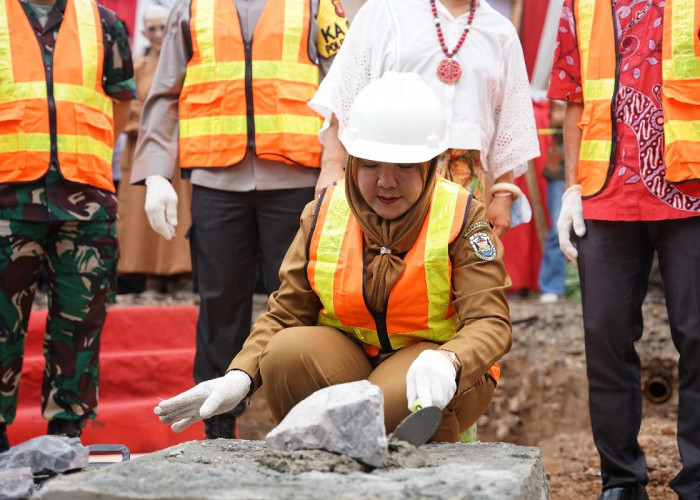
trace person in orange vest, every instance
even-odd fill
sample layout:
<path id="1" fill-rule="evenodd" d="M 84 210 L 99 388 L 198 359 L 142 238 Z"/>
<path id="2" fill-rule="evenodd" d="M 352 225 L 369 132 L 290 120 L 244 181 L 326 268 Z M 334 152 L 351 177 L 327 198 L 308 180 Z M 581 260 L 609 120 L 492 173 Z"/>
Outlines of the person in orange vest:
<path id="1" fill-rule="evenodd" d="M 340 137 L 349 153 L 345 179 L 325 189 L 319 199 L 308 204 L 301 217 L 301 226 L 281 266 L 281 287 L 269 298 L 268 311 L 255 322 L 251 335 L 221 378 L 210 380 L 161 403 L 153 411 L 176 432 L 201 419 L 231 409 L 262 386 L 274 421 L 279 423 L 293 406 L 315 391 L 329 385 L 367 379 L 383 391 L 386 430 L 391 432 L 416 404 L 443 409 L 443 421 L 431 440 L 453 442 L 480 417 L 490 402 L 501 371 L 496 363 L 511 347 L 511 329 L 506 292 L 511 283 L 503 265 L 503 246 L 486 219 L 485 207 L 460 185 L 436 177 L 437 156 L 446 149 L 444 112 L 439 99 L 418 74 L 389 72 L 365 87 L 353 103 L 347 129 Z"/>
<path id="2" fill-rule="evenodd" d="M 326 72 L 348 29 L 342 8 L 330 0 L 295 2 L 288 0 L 190 0 L 177 3 L 171 12 L 153 85 L 144 106 L 131 179 L 132 183 L 146 183 L 147 189 L 145 207 L 151 227 L 167 239 L 173 238 L 177 217 L 177 196 L 170 183 L 179 160 L 180 172 L 192 178 L 192 225 L 189 232 L 194 284 L 200 297 L 194 377 L 197 383 L 222 376 L 250 332 L 256 261 L 261 258 L 266 292 L 271 293 L 279 287 L 278 270 L 296 230 L 303 207 L 311 200 L 318 178 L 321 150 L 318 134 L 323 120 L 306 105 L 318 86 L 320 71 Z M 204 421 L 207 438 L 235 437 L 235 418 L 244 410 L 244 405 Z"/>
<path id="3" fill-rule="evenodd" d="M 0 0 L 0 249 L 0 452 L 9 447 L 6 426 L 14 421 L 29 317 L 42 268 L 46 270 L 48 294 L 48 316 L 44 341 L 45 364 L 41 403 L 43 417 L 49 421 L 47 433 L 79 436 L 87 420 L 95 418 L 98 402 L 99 344 L 118 255 L 116 233 L 117 204 L 111 166 L 114 137 L 124 128 L 135 91 L 129 41 L 126 29 L 113 12 L 98 5 L 94 0 Z"/>
<path id="4" fill-rule="evenodd" d="M 679 353 L 678 442 L 683 469 L 669 484 L 682 499 L 700 499 L 700 328 L 700 75 L 700 1 L 565 0 L 563 8 L 548 97 L 567 101 L 564 125 L 564 141 L 567 188 L 562 197 L 562 207 L 557 224 L 561 249 L 570 259 L 578 261 L 582 295 L 590 411 L 593 435 L 601 459 L 602 499 L 645 499 L 648 479 L 645 457 L 637 438 L 642 416 L 641 367 L 634 345 L 643 333 L 642 310 L 654 251 L 657 255 L 663 280 L 672 339 Z"/>

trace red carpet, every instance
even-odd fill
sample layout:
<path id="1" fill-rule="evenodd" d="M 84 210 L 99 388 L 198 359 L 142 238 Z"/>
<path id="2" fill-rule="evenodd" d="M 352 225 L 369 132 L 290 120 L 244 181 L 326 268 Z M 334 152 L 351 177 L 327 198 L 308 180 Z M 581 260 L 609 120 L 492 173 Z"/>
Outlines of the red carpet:
<path id="1" fill-rule="evenodd" d="M 83 444 L 124 444 L 134 453 L 146 453 L 186 441 L 204 438 L 203 426 L 199 422 L 180 434 L 173 433 L 167 425 L 162 425 L 152 411 L 159 398 L 165 399 L 193 386 L 192 369 L 195 347 L 195 329 L 198 309 L 194 306 L 158 306 L 148 307 L 110 308 L 102 335 L 100 366 L 99 408 L 97 418 L 88 422 L 82 437 Z M 44 361 L 42 350 L 42 341 L 47 311 L 33 311 L 30 320 L 22 377 L 20 384 L 18 413 L 14 423 L 7 428 L 10 442 L 14 445 L 45 433 L 47 422 L 41 417 L 40 394 Z"/>

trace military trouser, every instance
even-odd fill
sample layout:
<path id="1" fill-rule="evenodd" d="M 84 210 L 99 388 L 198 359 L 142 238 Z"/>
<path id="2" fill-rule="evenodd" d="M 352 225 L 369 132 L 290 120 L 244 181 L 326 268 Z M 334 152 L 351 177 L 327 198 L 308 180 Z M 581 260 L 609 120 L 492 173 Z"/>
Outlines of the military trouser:
<path id="1" fill-rule="evenodd" d="M 41 398 L 42 414 L 45 419 L 75 419 L 83 417 L 94 418 L 96 414 L 98 394 L 98 370 L 100 335 L 106 315 L 106 306 L 115 276 L 118 253 L 116 235 L 116 223 L 112 221 L 74 221 L 36 222 L 0 220 L 0 422 L 11 424 L 15 418 L 19 384 L 30 311 L 43 263 L 46 268 L 48 279 L 48 313 L 43 342 L 45 361 Z"/>

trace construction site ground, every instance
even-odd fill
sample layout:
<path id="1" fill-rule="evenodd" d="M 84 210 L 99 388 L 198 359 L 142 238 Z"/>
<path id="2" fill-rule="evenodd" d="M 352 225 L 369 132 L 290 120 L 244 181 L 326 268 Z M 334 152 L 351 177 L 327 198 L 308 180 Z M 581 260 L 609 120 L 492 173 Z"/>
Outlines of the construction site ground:
<path id="1" fill-rule="evenodd" d="M 601 487 L 598 455 L 591 436 L 587 402 L 587 388 L 580 302 L 568 301 L 547 305 L 530 300 L 516 300 L 511 300 L 511 313 L 513 324 L 513 346 L 510 353 L 501 361 L 502 379 L 489 410 L 478 422 L 478 439 L 486 442 L 501 441 L 524 445 L 538 446 L 542 449 L 544 468 L 551 486 L 551 499 L 597 498 Z M 677 354 L 671 341 L 666 310 L 662 300 L 657 298 L 644 304 L 645 333 L 636 346 L 643 365 L 643 383 L 654 377 L 668 381 L 672 389 L 671 397 L 664 403 L 653 403 L 645 397 L 640 442 L 646 454 L 650 480 L 648 492 L 651 499 L 667 499 L 675 496 L 668 483 L 681 467 L 676 443 L 677 386 Z M 239 422 L 239 437 L 246 439 L 262 440 L 273 425 L 262 392 L 253 395 L 251 404 Z M 192 302 L 196 299 L 182 294 L 177 299 L 164 295 L 119 295 L 118 306 Z M 266 304 L 266 296 L 255 295 L 254 317 L 263 312 Z"/>

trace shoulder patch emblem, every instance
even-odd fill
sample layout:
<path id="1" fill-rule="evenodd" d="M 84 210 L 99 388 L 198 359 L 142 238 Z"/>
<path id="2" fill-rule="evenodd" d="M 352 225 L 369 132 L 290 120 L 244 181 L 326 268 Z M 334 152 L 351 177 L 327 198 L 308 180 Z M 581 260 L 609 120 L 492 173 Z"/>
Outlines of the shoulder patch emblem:
<path id="1" fill-rule="evenodd" d="M 490 237 L 486 232 L 479 232 L 472 235 L 468 238 L 470 244 L 474 250 L 477 257 L 486 261 L 493 261 L 497 256 L 497 250 Z"/>
<path id="2" fill-rule="evenodd" d="M 467 238 L 469 234 L 478 229 L 486 228 L 490 228 L 491 226 L 489 222 L 484 220 L 480 220 L 469 225 L 469 226 L 462 237 Z"/>

